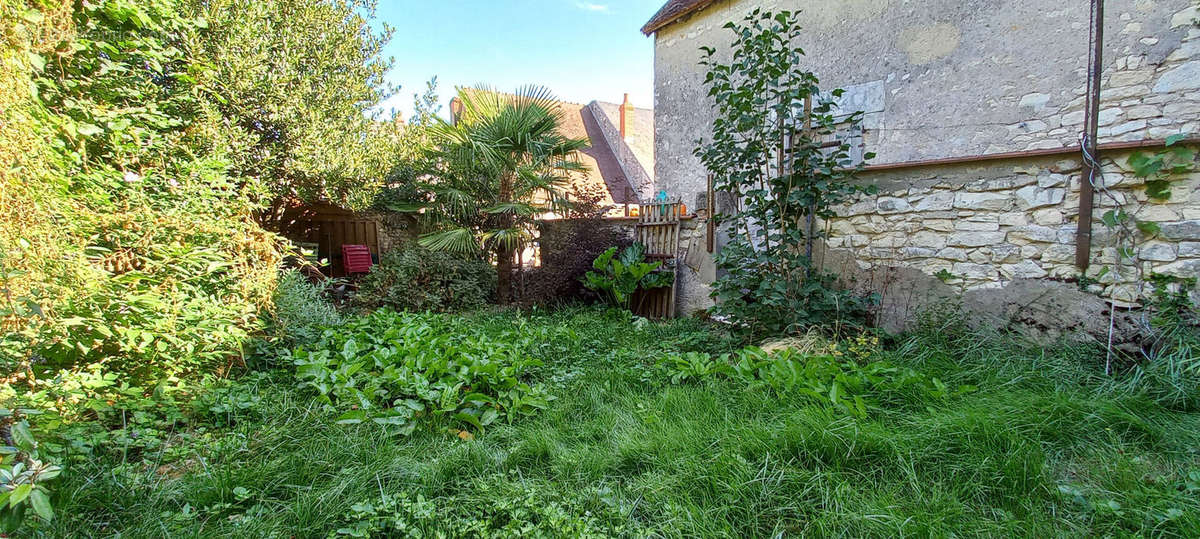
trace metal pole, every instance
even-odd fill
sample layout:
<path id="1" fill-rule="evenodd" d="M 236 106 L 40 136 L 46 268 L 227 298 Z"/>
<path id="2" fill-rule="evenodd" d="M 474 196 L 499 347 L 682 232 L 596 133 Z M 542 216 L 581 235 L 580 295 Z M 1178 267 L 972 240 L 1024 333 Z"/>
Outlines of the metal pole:
<path id="1" fill-rule="evenodd" d="M 1092 234 L 1092 220 L 1094 200 L 1094 180 L 1099 174 L 1099 164 L 1097 152 L 1097 139 L 1101 92 L 1104 13 L 1104 0 L 1091 0 L 1091 17 L 1090 52 L 1087 87 L 1087 96 L 1085 112 L 1085 130 L 1082 136 L 1081 145 L 1083 153 L 1083 163 L 1080 193 L 1080 203 L 1077 227 L 1075 264 L 1082 271 L 1086 271 L 1089 266 Z"/>

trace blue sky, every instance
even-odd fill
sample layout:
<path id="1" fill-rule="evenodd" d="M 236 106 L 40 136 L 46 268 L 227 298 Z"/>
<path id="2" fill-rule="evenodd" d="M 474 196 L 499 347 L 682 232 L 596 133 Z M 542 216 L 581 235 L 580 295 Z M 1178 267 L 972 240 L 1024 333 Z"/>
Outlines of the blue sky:
<path id="1" fill-rule="evenodd" d="M 585 103 L 595 100 L 619 103 L 625 91 L 637 107 L 653 106 L 653 42 L 638 31 L 665 0 L 381 0 L 376 16 L 397 30 L 384 53 L 396 60 L 389 80 L 402 86 L 399 92 L 383 105 L 385 110 L 396 108 L 407 119 L 412 109 L 413 92 L 423 92 L 426 81 L 436 75 L 443 105 L 453 96 L 455 86 L 471 86 L 481 83 L 506 92 L 531 82 L 549 87 L 561 100 Z"/>

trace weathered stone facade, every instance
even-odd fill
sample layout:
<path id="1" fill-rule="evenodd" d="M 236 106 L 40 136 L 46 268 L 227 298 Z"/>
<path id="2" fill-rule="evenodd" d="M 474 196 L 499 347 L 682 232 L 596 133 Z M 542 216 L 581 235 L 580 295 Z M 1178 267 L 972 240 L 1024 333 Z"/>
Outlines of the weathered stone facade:
<path id="1" fill-rule="evenodd" d="M 838 218 L 824 224 L 829 234 L 827 244 L 833 250 L 851 250 L 859 269 L 902 265 L 918 269 L 929 275 L 939 275 L 949 284 L 962 290 L 999 288 L 1017 279 L 1077 280 L 1081 272 L 1074 264 L 1081 175 L 1079 161 L 1056 156 L 985 162 L 866 174 L 862 180 L 880 187 L 879 193 L 837 210 Z M 1098 281 L 1091 290 L 1123 303 L 1135 303 L 1140 295 L 1138 274 L 1160 273 L 1182 277 L 1200 276 L 1200 172 L 1174 180 L 1170 199 L 1161 202 L 1148 199 L 1141 181 L 1131 175 L 1127 151 L 1107 161 L 1101 183 L 1108 190 L 1096 198 L 1090 266 L 1086 275 Z M 1101 221 L 1103 214 L 1117 205 L 1138 220 L 1157 223 L 1162 231 L 1151 237 L 1139 234 L 1132 258 L 1123 258 L 1118 266 L 1116 234 Z"/>
<path id="2" fill-rule="evenodd" d="M 842 108 L 865 111 L 864 150 L 878 154 L 861 181 L 879 186 L 879 194 L 843 208 L 828 225 L 831 260 L 848 261 L 861 273 L 904 267 L 907 279 L 937 292 L 984 293 L 1024 279 L 1069 280 L 1079 277 L 1074 262 L 1081 161 L 1077 151 L 1045 154 L 1077 145 L 1083 129 L 1089 17 L 1087 2 L 1049 3 L 1030 0 L 904 2 L 889 0 L 718 0 L 656 30 L 656 188 L 690 202 L 705 190 L 706 172 L 693 153 L 697 140 L 709 133 L 715 114 L 704 89 L 699 47 L 709 46 L 728 57 L 731 36 L 722 26 L 755 8 L 800 11 L 805 33 L 800 44 L 824 88 L 847 88 Z M 1108 0 L 1099 138 L 1100 144 L 1160 140 L 1179 133 L 1200 133 L 1200 0 Z M 1116 267 L 1116 249 L 1100 217 L 1115 204 L 1106 193 L 1097 194 L 1090 276 L 1101 281 L 1091 290 L 1122 304 L 1138 301 L 1137 270 L 1194 277 L 1200 273 L 1196 236 L 1200 225 L 1200 175 L 1177 179 L 1169 203 L 1150 202 L 1126 163 L 1131 149 L 1104 152 L 1104 185 L 1136 219 L 1159 223 L 1163 231 L 1155 238 L 1140 238 L 1136 258 Z M 681 311 L 710 306 L 707 285 L 716 275 L 695 262 L 692 275 L 681 275 Z M 963 160 L 1027 150 L 1037 155 L 946 164 L 928 161 Z"/>

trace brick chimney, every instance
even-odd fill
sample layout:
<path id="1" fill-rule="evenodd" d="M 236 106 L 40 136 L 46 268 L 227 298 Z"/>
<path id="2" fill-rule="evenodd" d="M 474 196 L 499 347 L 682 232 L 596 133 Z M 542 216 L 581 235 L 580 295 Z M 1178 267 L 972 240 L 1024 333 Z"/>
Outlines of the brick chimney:
<path id="1" fill-rule="evenodd" d="M 632 132 L 632 124 L 634 113 L 634 108 L 629 99 L 629 94 L 625 92 L 623 102 L 620 108 L 620 134 L 623 139 L 627 138 Z"/>
<path id="2" fill-rule="evenodd" d="M 463 109 L 463 102 L 456 96 L 451 99 L 449 106 L 452 124 L 457 125 Z"/>

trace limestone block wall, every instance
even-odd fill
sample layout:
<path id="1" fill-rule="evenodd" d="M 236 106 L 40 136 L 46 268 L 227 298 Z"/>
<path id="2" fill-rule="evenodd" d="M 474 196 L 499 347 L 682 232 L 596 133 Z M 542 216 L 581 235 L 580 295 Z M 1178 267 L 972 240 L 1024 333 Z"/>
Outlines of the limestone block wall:
<path id="1" fill-rule="evenodd" d="M 722 0 L 660 30 L 655 34 L 655 189 L 689 200 L 706 189 L 706 171 L 693 153 L 698 138 L 708 138 L 715 113 L 704 86 L 699 47 L 715 47 L 722 58 L 728 58 L 731 35 L 722 26 L 755 8 L 802 11 L 802 41 L 807 65 L 820 77 L 823 89 L 844 88 L 861 99 L 848 105 L 866 111 L 865 151 L 877 153 L 873 165 L 1074 146 L 1082 129 L 1088 46 L 1089 3 L 1034 0 L 930 0 L 916 3 L 891 0 Z M 1200 133 L 1200 26 L 1200 0 L 1107 0 L 1100 142 L 1157 139 L 1180 132 Z"/>
<path id="2" fill-rule="evenodd" d="M 830 235 L 827 242 L 832 252 L 847 253 L 861 271 L 885 267 L 908 267 L 940 278 L 959 290 L 998 288 L 1018 279 L 1077 280 L 1080 274 L 1074 263 L 1081 171 L 1079 159 L 1049 156 L 965 164 L 923 167 L 865 174 L 861 180 L 879 186 L 878 194 L 837 209 L 837 218 L 823 224 Z M 1090 290 L 1118 302 L 1135 303 L 1143 293 L 1138 274 L 1160 273 L 1182 277 L 1200 277 L 1200 172 L 1177 178 L 1173 183 L 1170 200 L 1161 203 L 1147 198 L 1141 181 L 1133 176 L 1127 163 L 1131 151 L 1105 156 L 1101 185 L 1107 188 L 1096 198 L 1089 277 L 1099 281 Z M 1118 264 L 1113 232 L 1100 221 L 1105 212 L 1119 205 L 1137 220 L 1158 223 L 1161 231 L 1151 238 L 1139 233 L 1134 257 Z"/>

